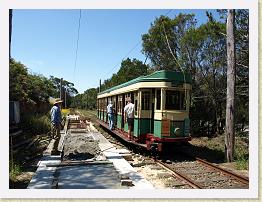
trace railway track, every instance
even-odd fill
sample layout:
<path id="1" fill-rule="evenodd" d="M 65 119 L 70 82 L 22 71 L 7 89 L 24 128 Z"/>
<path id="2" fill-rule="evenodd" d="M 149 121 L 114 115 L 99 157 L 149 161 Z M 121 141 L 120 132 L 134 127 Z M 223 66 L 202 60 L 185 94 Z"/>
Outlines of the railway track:
<path id="1" fill-rule="evenodd" d="M 159 176 L 161 178 L 169 178 L 169 182 L 165 184 L 167 184 L 167 188 L 182 189 L 244 189 L 248 189 L 249 185 L 249 180 L 246 178 L 224 169 L 220 167 L 202 159 L 191 156 L 187 154 L 181 152 L 178 156 L 179 160 L 176 160 L 169 158 L 166 156 L 159 159 L 149 158 L 144 154 L 143 158 L 148 160 L 135 164 L 131 162 L 134 167 L 141 167 L 149 165 L 151 166 L 150 169 L 154 169 L 160 173 Z M 118 140 L 114 138 L 109 134 L 104 136 L 112 143 L 121 147 L 127 147 L 130 145 L 126 145 Z M 170 174 L 163 174 L 163 169 Z M 133 149 L 133 156 L 137 155 Z"/>
<path id="2" fill-rule="evenodd" d="M 107 138 L 115 147 L 122 149 L 123 148 L 131 149 L 132 154 L 134 159 L 138 157 L 135 156 L 140 156 L 137 162 L 133 162 L 130 159 L 130 164 L 135 167 L 139 170 L 144 167 L 148 166 L 150 171 L 154 170 L 158 178 L 165 181 L 165 188 L 182 189 L 244 189 L 248 189 L 249 185 L 248 179 L 226 170 L 221 168 L 218 166 L 199 158 L 194 157 L 180 151 L 178 155 L 176 155 L 176 159 L 167 156 L 163 156 L 159 159 L 155 159 L 154 157 L 148 157 L 148 153 L 141 153 L 141 150 L 137 152 L 136 148 L 132 148 L 130 144 L 116 137 L 111 135 L 109 131 L 105 130 L 104 133 L 101 129 L 101 131 L 106 139 Z M 146 179 L 150 181 L 150 176 Z"/>
<path id="3" fill-rule="evenodd" d="M 175 178 L 179 178 L 193 188 L 198 189 L 248 189 L 249 181 L 245 178 L 234 173 L 228 171 L 210 163 L 201 159 L 196 159 L 195 161 L 174 163 L 168 164 L 163 162 L 159 160 L 156 160 L 156 163 L 161 166 L 168 171 L 172 173 Z"/>

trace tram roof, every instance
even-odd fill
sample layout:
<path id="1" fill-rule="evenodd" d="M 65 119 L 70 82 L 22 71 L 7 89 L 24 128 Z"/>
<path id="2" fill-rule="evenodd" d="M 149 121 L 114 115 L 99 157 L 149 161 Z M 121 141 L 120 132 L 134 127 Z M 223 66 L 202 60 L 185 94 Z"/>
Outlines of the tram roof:
<path id="1" fill-rule="evenodd" d="M 157 71 L 149 75 L 139 77 L 124 83 L 113 87 L 99 93 L 97 94 L 99 95 L 113 91 L 130 85 L 133 84 L 141 82 L 150 82 L 163 81 L 167 81 L 171 82 L 175 84 L 190 83 L 191 85 L 192 81 L 192 78 L 190 74 L 185 73 L 185 77 L 184 74 L 181 72 L 172 71 L 164 70 L 160 70 L 162 71 Z"/>

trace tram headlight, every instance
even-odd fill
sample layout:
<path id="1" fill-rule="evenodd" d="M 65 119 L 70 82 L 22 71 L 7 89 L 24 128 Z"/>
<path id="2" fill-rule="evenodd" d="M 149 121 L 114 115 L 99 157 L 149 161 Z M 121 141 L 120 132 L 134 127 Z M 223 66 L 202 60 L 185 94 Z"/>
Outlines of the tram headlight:
<path id="1" fill-rule="evenodd" d="M 174 131 L 175 136 L 176 135 L 180 135 L 181 133 L 181 129 L 179 128 L 175 128 Z"/>

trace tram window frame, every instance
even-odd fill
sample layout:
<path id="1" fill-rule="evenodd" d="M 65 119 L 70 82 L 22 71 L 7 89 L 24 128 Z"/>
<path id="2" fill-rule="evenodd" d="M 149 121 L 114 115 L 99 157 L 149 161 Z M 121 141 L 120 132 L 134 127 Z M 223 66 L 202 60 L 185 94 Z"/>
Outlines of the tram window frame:
<path id="1" fill-rule="evenodd" d="M 150 110 L 151 106 L 150 108 L 150 104 L 151 92 L 149 91 L 142 91 L 141 100 L 141 110 Z"/>
<path id="2" fill-rule="evenodd" d="M 165 98 L 166 100 L 165 105 L 165 109 L 168 110 L 186 110 L 186 106 L 185 93 L 184 91 L 174 90 L 166 90 L 166 94 Z M 175 98 L 169 97 L 171 96 L 176 96 Z"/>
<path id="3" fill-rule="evenodd" d="M 156 110 L 161 110 L 161 89 L 157 89 L 156 92 Z"/>

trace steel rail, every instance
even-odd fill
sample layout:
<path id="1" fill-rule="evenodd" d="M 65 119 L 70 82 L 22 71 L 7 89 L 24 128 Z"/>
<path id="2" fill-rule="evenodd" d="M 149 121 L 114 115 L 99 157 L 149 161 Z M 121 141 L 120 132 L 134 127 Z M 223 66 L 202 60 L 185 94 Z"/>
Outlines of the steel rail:
<path id="1" fill-rule="evenodd" d="M 195 158 L 197 162 L 199 162 L 213 169 L 217 170 L 230 176 L 240 181 L 245 184 L 249 184 L 249 179 L 242 176 L 236 174 L 232 172 L 228 171 L 213 164 L 204 160 L 199 158 Z"/>
<path id="2" fill-rule="evenodd" d="M 196 189 L 203 189 L 203 187 L 195 182 L 194 182 L 186 177 L 186 176 L 177 171 L 176 171 L 166 164 L 158 160 L 155 160 L 157 164 L 164 168 L 165 169 L 171 172 L 173 176 L 185 181 L 192 187 Z"/>

